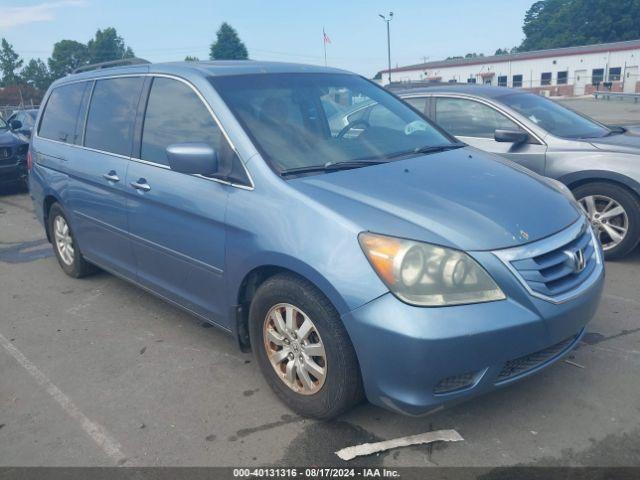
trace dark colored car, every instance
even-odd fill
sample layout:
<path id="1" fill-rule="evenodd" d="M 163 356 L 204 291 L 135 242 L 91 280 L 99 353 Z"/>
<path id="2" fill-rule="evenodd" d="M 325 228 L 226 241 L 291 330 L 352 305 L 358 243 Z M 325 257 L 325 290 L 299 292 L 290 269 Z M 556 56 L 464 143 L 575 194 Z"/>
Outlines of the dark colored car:
<path id="1" fill-rule="evenodd" d="M 544 97 L 530 92 L 502 87 L 455 85 L 404 90 L 394 92 L 464 143 L 484 151 L 502 156 L 538 173 L 557 180 L 569 187 L 597 230 L 607 259 L 621 258 L 631 252 L 640 240 L 640 128 L 607 126 Z"/>
<path id="2" fill-rule="evenodd" d="M 38 109 L 27 109 L 13 112 L 13 114 L 7 119 L 7 123 L 12 132 L 22 138 L 26 139 L 27 142 L 31 135 L 38 112 Z"/>
<path id="3" fill-rule="evenodd" d="M 0 118 L 0 187 L 12 184 L 27 186 L 27 161 L 28 143 L 12 132 L 8 124 Z"/>

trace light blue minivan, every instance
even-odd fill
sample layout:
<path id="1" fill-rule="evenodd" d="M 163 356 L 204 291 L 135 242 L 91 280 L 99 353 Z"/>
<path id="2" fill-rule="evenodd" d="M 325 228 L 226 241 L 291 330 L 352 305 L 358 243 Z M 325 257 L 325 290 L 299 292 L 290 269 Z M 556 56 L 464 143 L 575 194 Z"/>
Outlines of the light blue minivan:
<path id="1" fill-rule="evenodd" d="M 334 69 L 300 65 L 243 61 L 133 65 L 85 72 L 56 81 L 47 92 L 33 133 L 29 158 L 31 196 L 63 271 L 80 278 L 99 266 L 229 332 L 243 350 L 251 349 L 268 383 L 285 403 L 302 415 L 330 419 L 364 399 L 397 412 L 419 414 L 512 383 L 553 363 L 576 345 L 599 304 L 604 276 L 602 253 L 589 222 L 566 188 L 507 161 L 461 144 L 395 96 L 358 75 Z M 376 115 L 344 125 L 334 120 L 360 102 L 377 102 Z"/>

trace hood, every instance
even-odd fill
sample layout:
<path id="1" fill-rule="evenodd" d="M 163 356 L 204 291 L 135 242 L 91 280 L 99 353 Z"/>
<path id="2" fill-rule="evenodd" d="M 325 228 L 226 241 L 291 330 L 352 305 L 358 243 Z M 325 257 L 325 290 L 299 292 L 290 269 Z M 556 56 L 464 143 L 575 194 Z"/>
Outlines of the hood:
<path id="1" fill-rule="evenodd" d="M 7 130 L 0 130 L 0 145 L 5 146 L 9 145 L 10 146 L 18 145 L 26 142 L 21 140 L 11 132 Z"/>
<path id="2" fill-rule="evenodd" d="M 589 139 L 585 139 L 595 147 L 601 150 L 624 153 L 640 154 L 640 131 L 638 131 L 637 126 L 635 129 L 630 127 L 624 134 L 620 134 L 597 138 Z"/>
<path id="3" fill-rule="evenodd" d="M 572 202 L 537 175 L 512 166 L 511 162 L 466 148 L 361 168 L 299 178 L 289 181 L 290 185 L 311 198 L 345 217 L 363 230 L 420 240 L 466 250 L 486 250 L 504 248 L 531 242 L 558 232 L 577 220 L 580 214 Z"/>

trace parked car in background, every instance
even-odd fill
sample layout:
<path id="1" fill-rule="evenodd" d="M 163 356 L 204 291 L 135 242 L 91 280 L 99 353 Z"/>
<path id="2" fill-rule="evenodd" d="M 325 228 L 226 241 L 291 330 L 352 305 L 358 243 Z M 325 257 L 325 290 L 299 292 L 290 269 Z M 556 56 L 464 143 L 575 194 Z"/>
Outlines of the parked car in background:
<path id="1" fill-rule="evenodd" d="M 14 134 L 18 135 L 27 140 L 30 139 L 33 127 L 38 113 L 38 109 L 26 109 L 24 110 L 20 110 L 13 112 L 6 122 Z"/>
<path id="2" fill-rule="evenodd" d="M 28 143 L 12 132 L 8 124 L 0 118 L 0 189 L 10 185 L 17 185 L 27 187 L 27 161 Z"/>
<path id="3" fill-rule="evenodd" d="M 242 348 L 253 350 L 258 365 L 274 392 L 297 413 L 320 418 L 335 417 L 366 397 L 377 405 L 407 414 L 423 414 L 443 405 L 511 384 L 554 363 L 578 344 L 599 303 L 604 279 L 602 252 L 588 221 L 566 186 L 463 145 L 384 89 L 359 76 L 339 70 L 313 66 L 259 62 L 229 61 L 176 63 L 113 68 L 67 76 L 50 86 L 32 140 L 31 196 L 62 270 L 72 277 L 86 276 L 97 266 L 122 277 L 232 334 Z M 366 101 L 377 105 L 379 123 L 354 122 L 333 128 L 328 117 Z"/>
<path id="4" fill-rule="evenodd" d="M 606 126 L 544 97 L 528 92 L 501 87 L 454 85 L 405 90 L 394 92 L 461 141 L 479 149 L 505 157 L 535 172 L 558 180 L 569 187 L 587 213 L 592 223 L 597 229 L 607 259 L 622 258 L 632 251 L 640 241 L 640 136 L 637 129 Z M 375 115 L 376 107 L 372 106 L 373 112 L 367 115 Z"/>

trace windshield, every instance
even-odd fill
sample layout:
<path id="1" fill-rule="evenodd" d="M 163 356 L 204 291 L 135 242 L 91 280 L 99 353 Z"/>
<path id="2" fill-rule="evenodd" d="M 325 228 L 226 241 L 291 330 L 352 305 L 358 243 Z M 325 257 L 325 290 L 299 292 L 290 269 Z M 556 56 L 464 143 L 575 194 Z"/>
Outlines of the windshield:
<path id="1" fill-rule="evenodd" d="M 609 134 L 610 130 L 579 114 L 555 102 L 538 95 L 522 93 L 501 97 L 500 101 L 518 112 L 553 135 L 558 137 L 571 139 L 582 138 L 592 138 L 605 136 Z"/>
<path id="2" fill-rule="evenodd" d="M 8 129 L 8 126 L 6 122 L 0 117 L 0 129 Z"/>
<path id="3" fill-rule="evenodd" d="M 213 77 L 210 81 L 251 137 L 267 161 L 279 173 L 330 164 L 360 162 L 373 163 L 416 153 L 421 149 L 454 145 L 450 138 L 429 123 L 415 111 L 386 91 L 355 75 L 334 74 L 288 73 Z"/>

